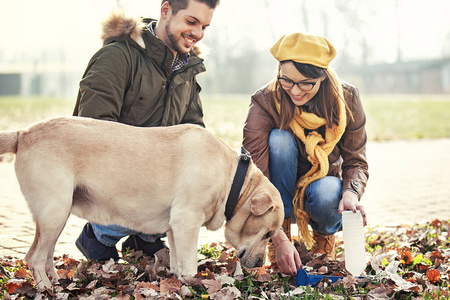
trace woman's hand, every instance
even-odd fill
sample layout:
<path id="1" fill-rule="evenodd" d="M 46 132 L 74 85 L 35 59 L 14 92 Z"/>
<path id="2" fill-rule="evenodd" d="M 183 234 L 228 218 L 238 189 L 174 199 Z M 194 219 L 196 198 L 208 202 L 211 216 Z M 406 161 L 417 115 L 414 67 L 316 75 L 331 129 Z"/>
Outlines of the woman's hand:
<path id="1" fill-rule="evenodd" d="M 363 218 L 363 223 L 365 227 L 367 224 L 367 219 L 364 207 L 358 200 L 358 195 L 356 194 L 351 191 L 345 191 L 342 196 L 342 198 L 339 204 L 338 214 L 339 212 L 340 214 L 345 210 L 349 210 L 353 212 L 354 214 L 358 210 L 360 211 Z"/>
<path id="2" fill-rule="evenodd" d="M 289 240 L 286 235 L 281 229 L 276 236 L 271 239 L 274 244 L 276 253 L 276 259 L 278 267 L 281 273 L 294 276 L 297 274 L 298 269 L 302 268 L 301 260 L 298 252 L 294 246 Z"/>

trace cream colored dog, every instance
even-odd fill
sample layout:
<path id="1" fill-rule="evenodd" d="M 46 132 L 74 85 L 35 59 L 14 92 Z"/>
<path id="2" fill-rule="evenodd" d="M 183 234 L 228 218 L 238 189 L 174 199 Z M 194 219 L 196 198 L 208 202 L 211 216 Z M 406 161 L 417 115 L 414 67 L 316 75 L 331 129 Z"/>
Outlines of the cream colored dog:
<path id="1" fill-rule="evenodd" d="M 116 224 L 149 234 L 167 233 L 169 243 L 171 272 L 179 276 L 194 275 L 197 271 L 197 243 L 200 227 L 205 226 L 210 230 L 218 230 L 226 220 L 224 213 L 227 200 L 239 160 L 239 154 L 206 130 L 196 125 L 180 125 L 168 127 L 148 128 L 134 127 L 118 123 L 78 117 L 61 117 L 38 123 L 25 130 L 0 133 L 0 154 L 16 152 L 15 169 L 20 187 L 32 213 L 36 226 L 35 239 L 26 256 L 30 269 L 39 289 L 51 287 L 51 279 L 58 278 L 53 266 L 53 255 L 56 242 L 70 214 L 101 224 Z M 225 238 L 236 250 L 236 255 L 244 266 L 250 268 L 262 266 L 267 241 L 281 227 L 284 206 L 277 190 L 254 164 L 251 162 L 240 194 L 241 198 L 232 218 L 225 223 Z"/>

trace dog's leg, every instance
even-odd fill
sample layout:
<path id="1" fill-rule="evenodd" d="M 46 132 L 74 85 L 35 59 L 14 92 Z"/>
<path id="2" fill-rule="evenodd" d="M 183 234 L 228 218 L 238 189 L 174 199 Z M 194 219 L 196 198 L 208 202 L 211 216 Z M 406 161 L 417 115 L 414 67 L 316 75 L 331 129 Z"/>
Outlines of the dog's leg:
<path id="1" fill-rule="evenodd" d="M 177 272 L 174 274 L 185 276 L 194 276 L 197 272 L 197 245 L 200 227 L 196 228 L 192 228 L 189 233 L 176 231 L 174 233 L 175 249 L 182 249 L 182 251 L 176 251 Z"/>
<path id="2" fill-rule="evenodd" d="M 175 247 L 174 237 L 173 236 L 173 232 L 171 231 L 166 232 L 166 233 L 169 245 L 170 253 L 169 251 L 170 263 L 170 272 L 174 274 L 178 274 L 177 271 L 178 271 L 177 268 L 178 265 L 177 258 L 176 254 L 177 250 Z"/>
<path id="3" fill-rule="evenodd" d="M 191 215 L 183 209 L 180 213 L 175 213 L 172 211 L 170 224 L 172 231 L 173 241 L 172 243 L 175 249 L 175 253 L 171 255 L 171 271 L 179 276 L 194 276 L 197 272 L 197 246 L 200 228 L 203 223 L 203 218 L 199 217 L 198 213 Z M 175 258 L 176 265 L 172 264 L 172 257 Z"/>
<path id="4" fill-rule="evenodd" d="M 26 256 L 29 267 L 35 281 L 38 289 L 51 288 L 52 286 L 49 276 L 55 281 L 59 279 L 53 265 L 53 256 L 55 247 L 57 240 L 65 225 L 70 213 L 72 193 L 66 193 L 65 198 L 63 192 L 51 193 L 50 189 L 42 188 L 32 190 L 28 189 L 25 196 L 32 212 L 34 220 L 36 224 L 36 234 L 33 243 Z"/>
<path id="5" fill-rule="evenodd" d="M 42 223 L 36 220 L 36 233 L 35 238 L 31 247 L 27 253 L 26 258 L 31 272 L 35 281 L 36 285 L 39 290 L 43 290 L 45 288 L 51 288 L 52 284 L 49 277 L 50 277 L 54 280 L 58 280 L 59 278 L 53 266 L 53 256 L 56 242 L 65 224 L 65 222 L 58 228 L 44 226 L 40 225 Z"/>

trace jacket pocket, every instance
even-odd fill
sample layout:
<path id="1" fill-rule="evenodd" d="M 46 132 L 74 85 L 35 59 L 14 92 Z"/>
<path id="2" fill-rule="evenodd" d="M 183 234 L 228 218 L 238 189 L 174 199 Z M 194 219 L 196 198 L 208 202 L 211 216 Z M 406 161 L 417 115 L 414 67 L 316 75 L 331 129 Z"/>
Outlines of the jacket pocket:
<path id="1" fill-rule="evenodd" d="M 164 105 L 163 104 L 163 100 L 165 96 L 165 82 L 159 77 L 155 78 L 148 74 L 141 74 L 141 75 L 135 85 L 129 89 L 124 98 L 124 104 L 122 112 L 123 122 L 131 125 L 140 126 L 158 126 L 162 117 Z"/>

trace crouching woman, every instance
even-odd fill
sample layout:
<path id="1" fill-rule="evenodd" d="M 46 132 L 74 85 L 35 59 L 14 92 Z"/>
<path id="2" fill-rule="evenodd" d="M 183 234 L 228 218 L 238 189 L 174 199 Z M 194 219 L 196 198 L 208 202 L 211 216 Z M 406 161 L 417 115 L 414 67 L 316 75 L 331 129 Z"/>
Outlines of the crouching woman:
<path id="1" fill-rule="evenodd" d="M 277 75 L 270 83 L 253 94 L 244 129 L 243 145 L 250 152 L 255 163 L 278 189 L 282 197 L 285 208 L 285 219 L 282 228 L 269 245 L 269 258 L 283 273 L 294 275 L 301 266 L 300 256 L 291 242 L 290 227 L 291 214 L 296 216 L 300 237 L 317 257 L 335 260 L 335 233 L 341 226 L 342 219 L 341 212 L 345 210 L 360 211 L 366 225 L 366 214 L 360 202 L 368 179 L 368 165 L 366 159 L 366 144 L 365 117 L 358 90 L 349 84 L 341 82 L 336 74 L 329 66 L 337 51 L 325 37 L 296 33 L 283 36 L 271 47 L 270 52 L 279 62 Z M 308 224 L 312 229 L 311 233 Z"/>

